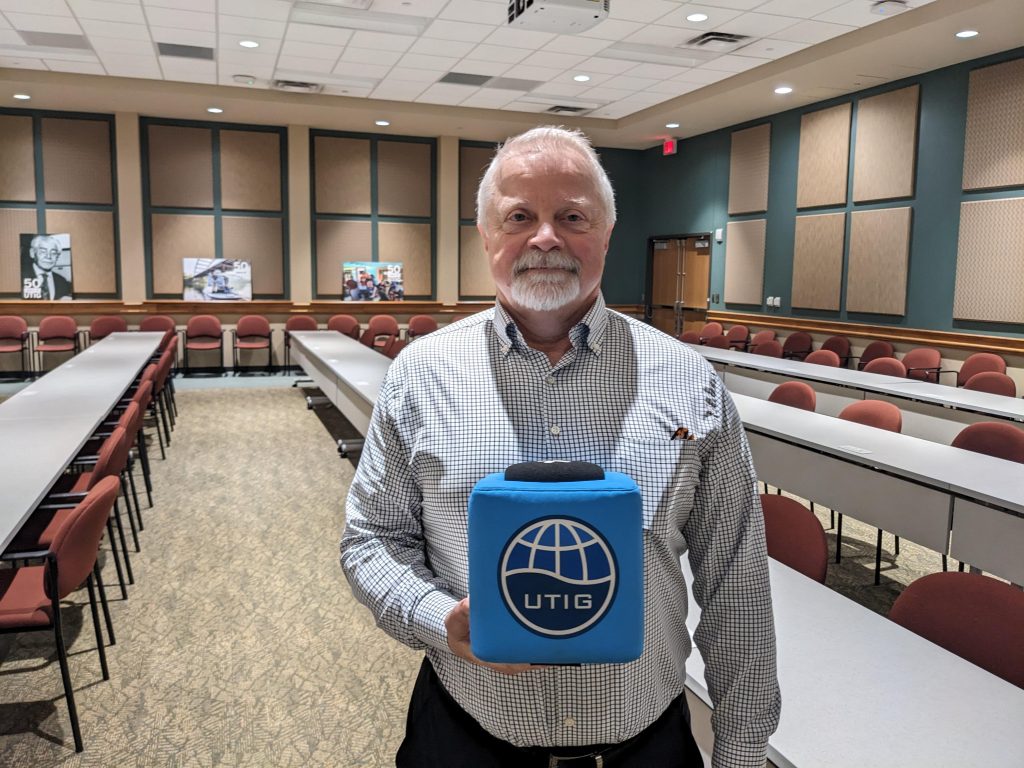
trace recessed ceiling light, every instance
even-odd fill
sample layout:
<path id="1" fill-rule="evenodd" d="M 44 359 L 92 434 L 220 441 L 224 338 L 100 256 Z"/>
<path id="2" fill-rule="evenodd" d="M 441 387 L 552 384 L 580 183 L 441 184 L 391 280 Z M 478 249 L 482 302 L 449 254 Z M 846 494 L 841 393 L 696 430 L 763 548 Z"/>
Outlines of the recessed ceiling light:
<path id="1" fill-rule="evenodd" d="M 701 22 L 705 21 L 709 18 L 707 14 L 701 13 L 693 13 L 686 17 L 687 20 L 693 22 Z"/>
<path id="2" fill-rule="evenodd" d="M 978 31 L 974 30 L 967 29 L 957 32 L 955 35 L 956 37 L 964 39 L 974 37 L 978 35 Z"/>
<path id="3" fill-rule="evenodd" d="M 224 109 L 217 107 L 209 107 L 208 109 L 207 107 L 207 112 L 213 114 L 219 114 L 223 113 Z"/>
<path id="4" fill-rule="evenodd" d="M 574 81 L 579 82 L 587 82 L 592 78 L 588 75 L 580 74 L 573 77 Z"/>
<path id="5" fill-rule="evenodd" d="M 667 124 L 666 123 L 665 127 L 671 129 L 675 129 L 680 127 L 680 123 L 672 122 Z"/>
<path id="6" fill-rule="evenodd" d="M 239 42 L 239 46 L 246 48 L 257 48 L 260 46 L 259 42 L 251 40 L 243 40 Z"/>
<path id="7" fill-rule="evenodd" d="M 774 89 L 774 93 L 781 95 L 788 94 L 793 92 L 793 88 L 788 86 L 780 86 Z"/>
<path id="8" fill-rule="evenodd" d="M 376 120 L 374 124 L 381 127 L 385 127 L 390 126 L 390 121 L 386 120 Z"/>
<path id="9" fill-rule="evenodd" d="M 13 98 L 17 100 L 27 100 L 31 99 L 31 96 L 27 94 L 15 94 L 14 93 Z"/>

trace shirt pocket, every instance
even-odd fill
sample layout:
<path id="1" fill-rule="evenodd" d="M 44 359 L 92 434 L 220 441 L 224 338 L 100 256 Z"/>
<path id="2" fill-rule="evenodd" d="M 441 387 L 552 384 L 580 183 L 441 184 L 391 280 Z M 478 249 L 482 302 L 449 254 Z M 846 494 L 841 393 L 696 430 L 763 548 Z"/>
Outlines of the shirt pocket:
<path id="1" fill-rule="evenodd" d="M 700 470 L 699 440 L 644 440 L 620 439 L 606 469 L 625 474 L 632 478 L 640 488 L 643 504 L 643 527 L 657 536 L 677 536 L 689 514 Z"/>

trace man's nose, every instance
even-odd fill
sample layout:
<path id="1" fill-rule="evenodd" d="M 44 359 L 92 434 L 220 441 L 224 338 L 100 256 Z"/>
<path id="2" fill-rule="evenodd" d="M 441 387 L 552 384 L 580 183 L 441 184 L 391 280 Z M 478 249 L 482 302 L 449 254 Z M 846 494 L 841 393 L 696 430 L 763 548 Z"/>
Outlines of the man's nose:
<path id="1" fill-rule="evenodd" d="M 563 243 L 553 224 L 545 221 L 540 223 L 536 231 L 530 239 L 529 245 L 545 252 L 551 250 L 561 248 Z"/>

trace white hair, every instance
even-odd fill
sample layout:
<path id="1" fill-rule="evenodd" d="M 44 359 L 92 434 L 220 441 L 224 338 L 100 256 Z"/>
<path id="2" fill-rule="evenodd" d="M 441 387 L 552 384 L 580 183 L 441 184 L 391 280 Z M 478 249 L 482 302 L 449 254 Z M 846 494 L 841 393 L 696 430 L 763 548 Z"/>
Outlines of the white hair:
<path id="1" fill-rule="evenodd" d="M 584 166 L 595 183 L 601 204 L 609 224 L 614 224 L 616 219 L 614 189 L 589 139 L 579 129 L 569 129 L 559 126 L 540 126 L 508 139 L 499 146 L 480 182 L 477 194 L 477 224 L 483 225 L 495 191 L 498 173 L 502 164 L 507 157 L 527 153 L 556 154 L 568 151 L 577 153 L 584 162 Z"/>

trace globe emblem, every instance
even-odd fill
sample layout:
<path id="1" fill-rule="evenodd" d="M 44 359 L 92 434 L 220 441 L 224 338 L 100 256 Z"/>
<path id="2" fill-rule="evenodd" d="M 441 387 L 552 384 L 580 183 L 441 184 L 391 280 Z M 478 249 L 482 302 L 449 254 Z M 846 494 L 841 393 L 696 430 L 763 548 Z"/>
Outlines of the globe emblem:
<path id="1" fill-rule="evenodd" d="M 571 637 L 592 628 L 607 612 L 615 596 L 617 577 L 614 554 L 602 536 L 586 523 L 568 517 L 551 517 L 530 522 L 511 536 L 505 546 L 499 567 L 499 581 L 506 606 L 521 625 L 534 632 L 548 637 Z"/>

